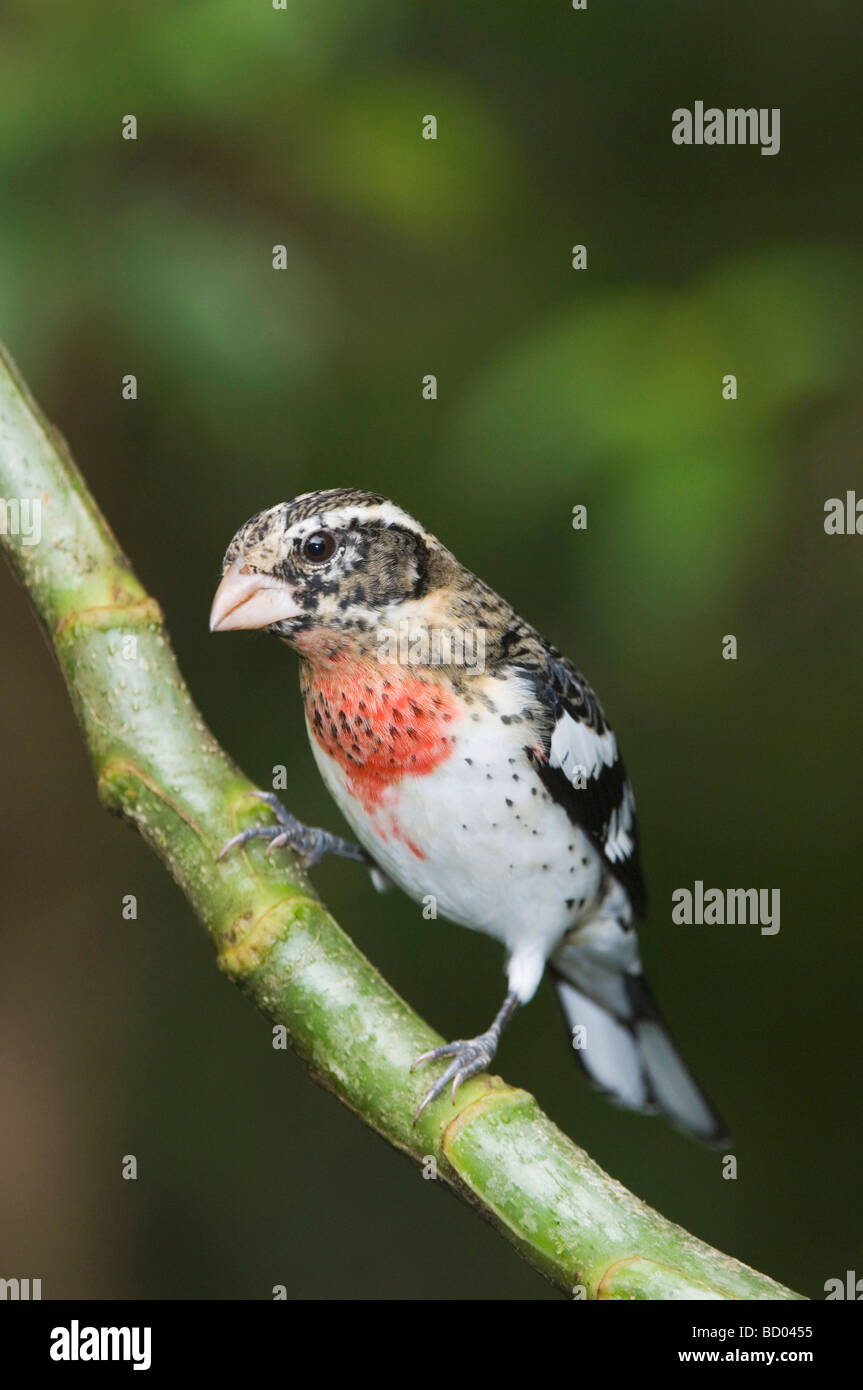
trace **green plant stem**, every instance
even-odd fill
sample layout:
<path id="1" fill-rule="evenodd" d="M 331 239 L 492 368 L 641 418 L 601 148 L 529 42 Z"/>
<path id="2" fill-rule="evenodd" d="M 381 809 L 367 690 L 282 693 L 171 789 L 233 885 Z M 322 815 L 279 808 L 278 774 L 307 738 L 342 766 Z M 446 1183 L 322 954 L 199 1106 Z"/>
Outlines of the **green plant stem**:
<path id="1" fill-rule="evenodd" d="M 133 822 L 176 879 L 211 936 L 220 966 L 287 1035 L 315 1078 L 374 1129 L 417 1162 L 433 1156 L 440 1178 L 482 1211 L 521 1254 L 562 1290 L 589 1298 L 690 1299 L 788 1299 L 798 1295 L 685 1233 L 615 1182 L 550 1122 L 530 1095 L 488 1075 L 475 1078 L 461 1089 L 454 1107 L 447 1096 L 430 1106 L 416 1126 L 411 1121 L 429 1078 L 409 1072 L 412 1061 L 441 1040 L 392 990 L 327 913 L 303 872 L 286 854 L 268 861 L 259 842 L 218 863 L 215 855 L 231 834 L 265 814 L 250 784 L 206 729 L 179 672 L 157 604 L 141 587 L 74 465 L 63 440 L 43 418 L 7 355 L 0 356 L 0 498 L 39 500 L 43 533 L 37 545 L 7 531 L 1 541 L 52 642 L 90 752 L 103 805 Z"/>

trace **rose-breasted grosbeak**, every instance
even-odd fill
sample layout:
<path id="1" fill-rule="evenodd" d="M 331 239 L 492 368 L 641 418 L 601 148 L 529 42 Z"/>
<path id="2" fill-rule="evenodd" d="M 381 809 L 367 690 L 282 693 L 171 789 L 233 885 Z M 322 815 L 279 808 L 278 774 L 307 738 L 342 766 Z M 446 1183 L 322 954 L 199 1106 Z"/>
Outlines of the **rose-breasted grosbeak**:
<path id="1" fill-rule="evenodd" d="M 211 615 L 212 631 L 266 628 L 299 652 L 307 730 L 320 775 L 365 849 L 297 822 L 268 794 L 278 822 L 241 832 L 222 853 L 258 835 L 295 848 L 308 865 L 330 850 L 376 865 L 418 902 L 431 897 L 450 920 L 501 939 L 508 952 L 508 992 L 499 1013 L 484 1034 L 436 1048 L 417 1062 L 452 1059 L 419 1108 L 490 1065 L 504 1027 L 520 1004 L 530 1001 L 548 964 L 573 1036 L 579 1024 L 577 1055 L 593 1082 L 621 1105 L 644 1112 L 664 1111 L 677 1125 L 709 1144 L 727 1143 L 722 1122 L 685 1067 L 668 1034 L 642 975 L 634 924 L 645 908 L 633 794 L 613 735 L 594 692 L 572 665 L 409 515 L 382 497 L 356 489 L 309 493 L 256 515 L 237 532 L 227 551 Z"/>

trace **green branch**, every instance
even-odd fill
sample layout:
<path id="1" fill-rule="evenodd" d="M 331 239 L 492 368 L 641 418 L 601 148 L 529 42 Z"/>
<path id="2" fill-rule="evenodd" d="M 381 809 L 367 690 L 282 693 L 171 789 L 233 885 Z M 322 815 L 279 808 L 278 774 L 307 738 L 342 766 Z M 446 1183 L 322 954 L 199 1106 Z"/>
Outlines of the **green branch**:
<path id="1" fill-rule="evenodd" d="M 250 784 L 208 732 L 182 680 L 157 605 L 136 579 L 56 431 L 45 421 L 9 359 L 0 355 L 0 500 L 1 538 L 52 642 L 92 758 L 102 803 L 134 824 L 177 880 L 211 937 L 220 966 L 287 1035 L 313 1075 L 382 1136 L 417 1161 L 434 1155 L 440 1177 L 483 1213 L 523 1256 L 566 1293 L 578 1285 L 586 1298 L 691 1299 L 786 1299 L 798 1295 L 686 1234 L 611 1179 L 549 1121 L 529 1094 L 483 1075 L 462 1086 L 454 1107 L 447 1096 L 430 1107 L 416 1127 L 411 1120 L 428 1080 L 409 1071 L 414 1058 L 441 1041 L 370 965 L 328 914 L 304 874 L 286 855 L 271 863 L 257 844 L 216 863 L 217 852 L 230 836 L 263 815 Z M 41 538 L 15 531 L 16 502 L 41 504 Z"/>

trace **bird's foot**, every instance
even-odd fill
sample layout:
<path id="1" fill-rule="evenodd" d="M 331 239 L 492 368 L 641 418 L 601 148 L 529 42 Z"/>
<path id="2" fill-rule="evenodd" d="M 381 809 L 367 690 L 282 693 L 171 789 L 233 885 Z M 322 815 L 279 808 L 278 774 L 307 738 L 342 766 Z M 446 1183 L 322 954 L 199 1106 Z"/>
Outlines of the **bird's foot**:
<path id="1" fill-rule="evenodd" d="M 453 1059 L 425 1096 L 414 1117 L 415 1124 L 427 1106 L 433 1101 L 452 1083 L 452 1098 L 453 1104 L 459 1087 L 466 1081 L 486 1069 L 496 1055 L 499 1038 L 498 1032 L 489 1031 L 469 1040 L 458 1040 L 437 1047 L 419 1057 L 411 1068 L 412 1073 L 420 1064 L 445 1058 Z"/>
<path id="2" fill-rule="evenodd" d="M 372 858 L 364 849 L 325 830 L 304 825 L 288 812 L 274 793 L 256 792 L 250 793 L 270 806 L 278 824 L 258 825 L 241 831 L 225 844 L 217 858 L 221 861 L 232 851 L 254 838 L 261 838 L 270 840 L 266 853 L 270 854 L 277 848 L 288 847 L 294 852 L 302 867 L 307 869 L 315 864 L 328 852 L 366 864 L 372 871 L 373 882 L 376 876 L 384 877 Z"/>

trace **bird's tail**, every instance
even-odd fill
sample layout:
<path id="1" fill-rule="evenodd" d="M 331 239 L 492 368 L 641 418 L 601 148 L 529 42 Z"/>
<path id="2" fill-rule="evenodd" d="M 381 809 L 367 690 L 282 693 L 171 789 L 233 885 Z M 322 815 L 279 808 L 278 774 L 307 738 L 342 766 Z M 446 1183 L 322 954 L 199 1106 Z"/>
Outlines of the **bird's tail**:
<path id="1" fill-rule="evenodd" d="M 697 1084 L 679 1054 L 642 975 L 593 969 L 581 973 L 567 952 L 549 962 L 555 985 L 571 1034 L 574 1051 L 592 1082 L 619 1105 L 644 1113 L 663 1112 L 682 1130 L 711 1147 L 727 1147 L 730 1142 L 724 1123 Z"/>

